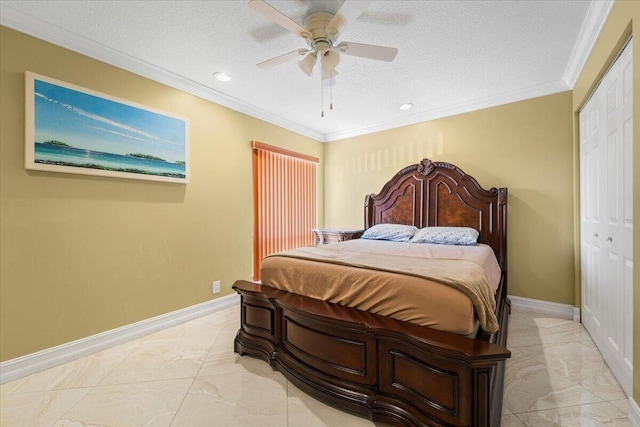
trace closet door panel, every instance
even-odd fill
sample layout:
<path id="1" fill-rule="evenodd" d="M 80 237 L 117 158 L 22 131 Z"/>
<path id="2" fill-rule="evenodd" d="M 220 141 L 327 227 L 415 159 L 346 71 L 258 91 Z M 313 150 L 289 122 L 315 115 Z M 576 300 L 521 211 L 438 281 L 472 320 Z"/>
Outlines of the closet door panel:
<path id="1" fill-rule="evenodd" d="M 602 143 L 604 132 L 604 123 L 606 116 L 604 92 L 596 92 L 580 114 L 582 132 L 581 137 L 581 229 L 582 255 L 585 266 L 582 270 L 582 287 L 583 291 L 582 314 L 583 323 L 595 341 L 601 341 L 606 334 L 601 331 L 601 325 L 607 322 L 603 318 L 606 312 L 605 298 L 606 294 L 601 288 L 601 267 L 603 263 L 602 243 L 604 239 L 603 221 L 604 217 L 602 198 L 606 195 L 602 180 L 602 170 L 606 168 L 606 146 Z"/>
<path id="2" fill-rule="evenodd" d="M 606 181 L 606 201 L 605 208 L 607 213 L 606 217 L 608 225 L 615 227 L 619 224 L 619 178 L 616 171 L 622 170 L 619 164 L 620 159 L 618 154 L 619 152 L 619 136 L 617 130 L 614 129 L 612 133 L 608 135 L 607 141 L 606 168 L 608 175 Z"/>
<path id="3" fill-rule="evenodd" d="M 617 243 L 621 260 L 621 270 L 623 301 L 623 317 L 622 324 L 623 336 L 622 347 L 618 355 L 621 360 L 619 364 L 621 375 L 624 379 L 621 383 L 627 394 L 631 394 L 633 370 L 633 272 L 633 137 L 633 89 L 632 50 L 630 42 L 620 57 L 620 67 L 619 78 L 621 82 L 621 107 L 619 128 L 621 129 L 621 153 L 620 190 L 620 202 L 621 220 L 617 234 Z"/>
<path id="4" fill-rule="evenodd" d="M 629 373 L 633 373 L 633 350 L 632 346 L 633 342 L 633 328 L 627 325 L 633 325 L 633 300 L 627 296 L 633 296 L 633 261 L 625 257 L 623 270 L 624 284 L 624 325 L 626 325 L 624 329 L 624 347 L 622 352 L 623 362 L 623 375 L 627 375 L 627 378 L 631 378 Z"/>
<path id="5" fill-rule="evenodd" d="M 607 252 L 607 257 L 605 269 L 606 273 L 602 279 L 603 288 L 609 290 L 602 295 L 606 298 L 607 314 L 607 341 L 604 343 L 612 348 L 610 350 L 616 353 L 620 351 L 624 326 L 622 322 L 624 312 L 623 303 L 623 286 L 620 258 L 615 252 Z"/>
<path id="6" fill-rule="evenodd" d="M 583 294 L 582 315 L 584 325 L 627 394 L 631 396 L 632 386 L 633 286 L 632 238 L 633 232 L 632 186 L 633 170 L 632 47 L 630 42 L 606 74 L 580 114 L 580 138 L 581 180 L 581 206 L 582 290 Z"/>

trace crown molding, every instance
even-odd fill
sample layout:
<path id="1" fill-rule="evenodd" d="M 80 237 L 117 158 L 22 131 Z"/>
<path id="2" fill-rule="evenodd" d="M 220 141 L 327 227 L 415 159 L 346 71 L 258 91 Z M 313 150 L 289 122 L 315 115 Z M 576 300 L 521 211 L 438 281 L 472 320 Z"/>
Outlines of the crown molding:
<path id="1" fill-rule="evenodd" d="M 117 67 L 220 105 L 313 139 L 319 141 L 324 141 L 324 134 L 300 125 L 282 117 L 263 110 L 198 83 L 99 43 L 95 42 L 52 24 L 38 19 L 0 3 L 0 24 L 18 31 L 81 54 Z"/>
<path id="2" fill-rule="evenodd" d="M 396 119 L 382 122 L 378 122 L 374 125 L 361 127 L 360 128 L 326 134 L 326 142 L 334 141 L 410 125 L 491 107 L 502 105 L 524 100 L 566 91 L 570 89 L 565 82 L 561 81 L 552 82 L 527 88 L 465 102 L 427 111 L 415 113 L 400 119 Z"/>
<path id="3" fill-rule="evenodd" d="M 0 24 L 59 46 L 191 94 L 239 112 L 321 142 L 328 142 L 391 129 L 509 103 L 551 94 L 572 89 L 582 68 L 613 5 L 613 1 L 593 0 L 590 6 L 564 75 L 561 80 L 545 84 L 461 103 L 423 112 L 419 112 L 399 118 L 337 132 L 322 133 L 214 90 L 210 88 L 96 42 L 90 40 L 52 24 L 40 20 L 4 5 L 0 2 Z"/>
<path id="4" fill-rule="evenodd" d="M 590 5 L 586 17 L 584 21 L 565 71 L 563 78 L 569 88 L 573 88 L 605 23 L 614 3 L 614 0 L 593 0 Z"/>

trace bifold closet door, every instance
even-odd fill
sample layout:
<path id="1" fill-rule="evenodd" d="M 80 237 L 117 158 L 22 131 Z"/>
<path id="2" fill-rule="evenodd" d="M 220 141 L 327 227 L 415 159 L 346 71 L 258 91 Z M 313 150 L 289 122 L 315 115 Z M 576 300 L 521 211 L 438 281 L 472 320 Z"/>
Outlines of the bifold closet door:
<path id="1" fill-rule="evenodd" d="M 633 145 L 632 45 L 630 41 L 602 80 L 592 96 L 580 113 L 580 160 L 582 321 L 627 394 L 631 395 L 632 387 L 633 267 L 633 253 L 632 242 L 633 220 L 632 203 Z"/>

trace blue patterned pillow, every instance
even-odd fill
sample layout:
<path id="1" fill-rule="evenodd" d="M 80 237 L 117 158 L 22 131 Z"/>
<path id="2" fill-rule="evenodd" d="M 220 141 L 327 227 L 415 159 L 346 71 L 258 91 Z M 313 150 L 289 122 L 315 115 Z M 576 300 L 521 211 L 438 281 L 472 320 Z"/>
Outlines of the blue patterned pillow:
<path id="1" fill-rule="evenodd" d="M 397 224 L 378 224 L 366 229 L 361 237 L 362 239 L 381 240 L 386 240 L 400 242 L 408 242 L 418 230 L 416 226 Z"/>
<path id="2" fill-rule="evenodd" d="M 479 232 L 473 228 L 465 227 L 426 227 L 417 231 L 411 240 L 412 243 L 431 243 L 455 245 L 475 245 L 479 236 Z"/>

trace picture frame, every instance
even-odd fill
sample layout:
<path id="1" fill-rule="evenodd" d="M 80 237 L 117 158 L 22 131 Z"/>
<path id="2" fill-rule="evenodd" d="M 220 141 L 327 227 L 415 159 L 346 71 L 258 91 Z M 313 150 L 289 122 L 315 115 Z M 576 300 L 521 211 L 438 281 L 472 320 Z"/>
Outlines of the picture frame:
<path id="1" fill-rule="evenodd" d="M 26 117 L 25 148 L 25 169 L 33 170 L 159 181 L 185 184 L 189 182 L 189 165 L 188 122 L 186 118 L 160 111 L 92 90 L 27 71 L 25 75 Z"/>

